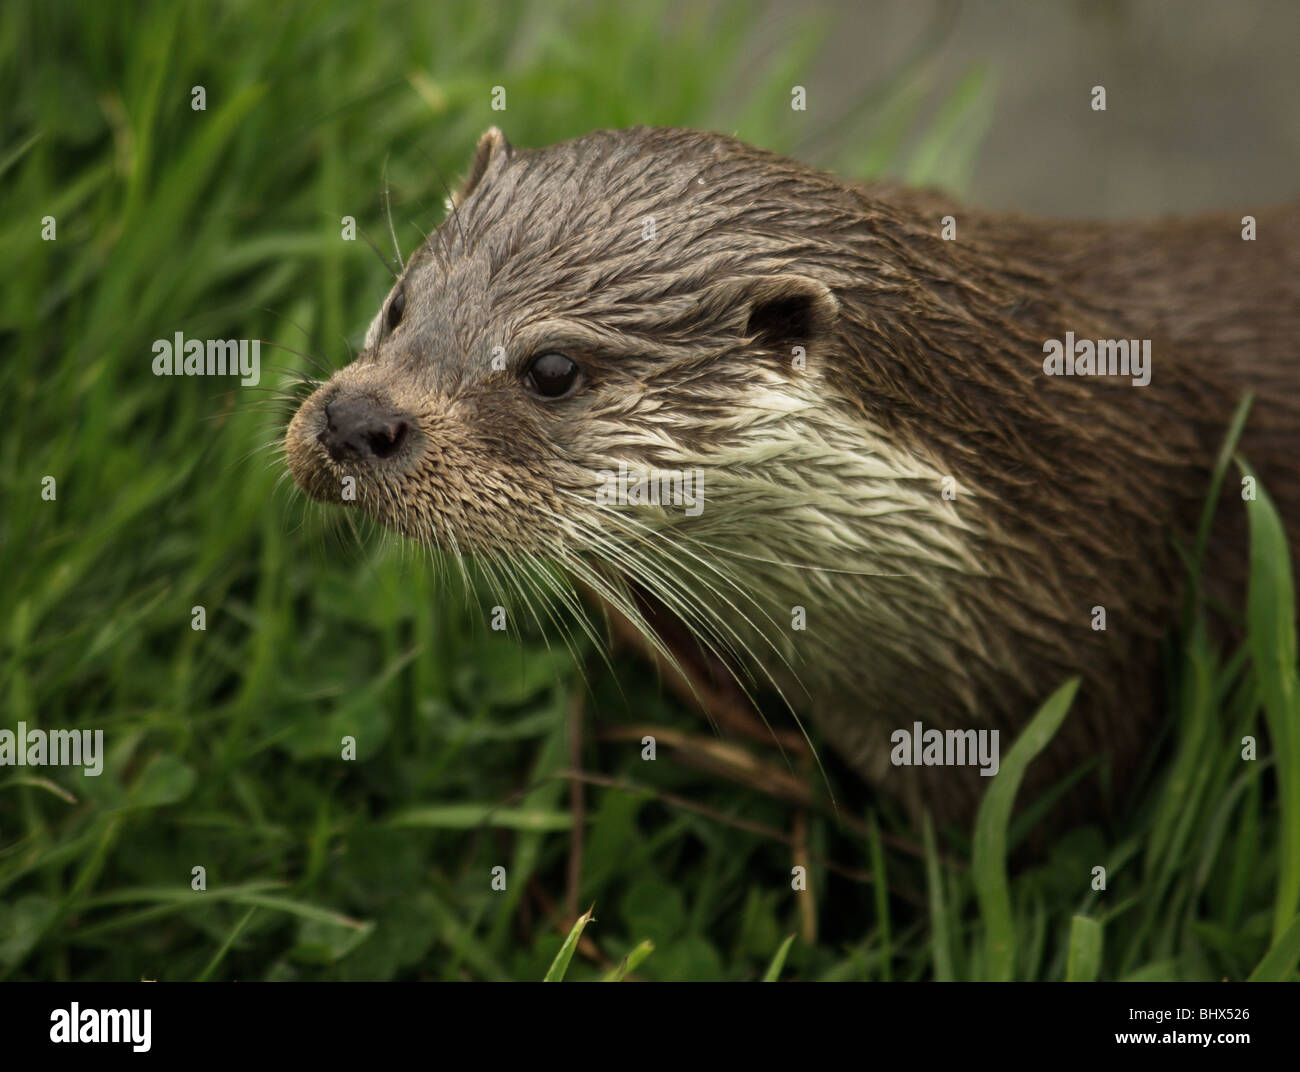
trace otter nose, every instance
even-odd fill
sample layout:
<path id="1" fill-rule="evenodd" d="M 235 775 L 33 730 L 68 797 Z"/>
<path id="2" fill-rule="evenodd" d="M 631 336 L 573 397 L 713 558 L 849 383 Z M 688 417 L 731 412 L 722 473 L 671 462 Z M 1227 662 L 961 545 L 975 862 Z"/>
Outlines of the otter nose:
<path id="1" fill-rule="evenodd" d="M 325 406 L 326 427 L 317 438 L 336 461 L 387 459 L 397 452 L 409 432 L 409 424 L 404 415 L 371 396 L 354 395 L 336 399 Z"/>

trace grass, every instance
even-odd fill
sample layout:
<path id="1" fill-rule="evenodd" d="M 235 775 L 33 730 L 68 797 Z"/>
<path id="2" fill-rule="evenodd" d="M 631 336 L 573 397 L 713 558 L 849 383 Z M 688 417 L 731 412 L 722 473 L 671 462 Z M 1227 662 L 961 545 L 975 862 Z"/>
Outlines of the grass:
<path id="1" fill-rule="evenodd" d="M 482 618 L 487 592 L 450 589 L 397 541 L 322 518 L 285 494 L 268 454 L 276 420 L 248 389 L 149 374 L 156 337 L 264 338 L 264 388 L 274 391 L 307 366 L 299 350 L 344 362 L 386 289 L 386 274 L 364 242 L 339 241 L 342 215 L 382 242 L 386 181 L 403 252 L 441 216 L 441 180 L 464 170 L 479 132 L 495 122 L 525 146 L 634 121 L 717 127 L 778 149 L 797 150 L 812 123 L 839 130 L 844 156 L 819 162 L 860 176 L 886 168 L 923 181 L 959 182 L 974 152 L 970 129 L 989 113 L 988 78 L 974 73 L 938 103 L 921 66 L 841 116 L 791 113 L 788 91 L 817 44 L 815 24 L 759 63 L 747 54 L 739 5 L 670 19 L 659 6 L 412 5 L 143 3 L 123 15 L 92 3 L 6 6 L 0 14 L 2 244 L 11 268 L 0 294 L 0 577 L 0 726 L 103 728 L 108 756 L 99 779 L 63 769 L 0 768 L 0 978 L 27 979 L 650 979 L 1296 978 L 1300 767 L 1293 590 L 1277 517 L 1264 495 L 1251 503 L 1249 638 L 1240 651 L 1214 652 L 1194 606 L 1171 665 L 1177 695 L 1165 754 L 1114 829 L 1069 830 L 1037 865 L 1011 872 L 1005 860 L 1026 829 L 1009 818 L 1010 775 L 1069 706 L 1058 693 L 1008 758 L 971 843 L 948 831 L 914 831 L 883 801 L 861 837 L 816 808 L 800 808 L 680 763 L 692 749 L 643 764 L 638 747 L 594 730 L 660 726 L 695 740 L 708 731 L 661 690 L 643 665 L 492 633 Z M 608 780 L 583 787 L 581 868 L 570 874 L 574 795 L 565 771 L 578 764 Z M 808 875 L 808 893 L 791 892 L 792 846 Z M 1242 736 L 1260 739 L 1259 760 L 1240 760 Z M 509 91 L 504 115 L 487 107 L 496 84 Z M 193 86 L 206 87 L 207 111 L 190 110 Z M 57 241 L 40 239 L 45 215 L 56 217 Z M 355 737 L 356 760 L 340 759 L 341 737 Z M 1106 867 L 1107 890 L 1090 889 L 1096 866 Z M 921 146 L 908 158 L 905 135 L 921 128 Z M 595 915 L 566 942 L 583 905 Z M 191 629 L 194 607 L 206 608 L 206 630 Z M 760 70 L 742 99 L 729 87 Z"/>

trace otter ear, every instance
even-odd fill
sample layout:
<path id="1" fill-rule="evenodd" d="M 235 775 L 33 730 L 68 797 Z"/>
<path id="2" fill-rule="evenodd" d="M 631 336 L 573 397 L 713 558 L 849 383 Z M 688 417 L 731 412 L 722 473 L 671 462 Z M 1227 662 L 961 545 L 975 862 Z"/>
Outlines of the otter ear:
<path id="1" fill-rule="evenodd" d="M 452 207 L 459 207 L 470 195 L 489 171 L 510 159 L 513 150 L 500 129 L 494 125 L 482 135 L 478 143 L 468 176 L 453 195 L 451 201 Z"/>
<path id="2" fill-rule="evenodd" d="M 795 275 L 783 275 L 751 282 L 747 292 L 750 301 L 745 333 L 764 349 L 789 356 L 797 345 L 810 348 L 829 332 L 839 312 L 839 303 L 827 286 L 816 279 Z"/>

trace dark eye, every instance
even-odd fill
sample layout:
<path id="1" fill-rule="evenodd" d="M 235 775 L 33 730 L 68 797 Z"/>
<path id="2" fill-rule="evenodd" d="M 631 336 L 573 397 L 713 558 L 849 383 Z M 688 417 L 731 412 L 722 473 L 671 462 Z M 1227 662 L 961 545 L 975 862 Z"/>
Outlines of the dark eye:
<path id="1" fill-rule="evenodd" d="M 566 356 L 554 352 L 543 354 L 535 358 L 529 366 L 526 375 L 526 381 L 535 393 L 545 398 L 554 399 L 564 396 L 570 392 L 578 381 L 580 372 L 578 365 Z"/>
<path id="2" fill-rule="evenodd" d="M 386 320 L 387 330 L 390 334 L 399 325 L 403 317 L 405 300 L 404 289 L 400 287 L 389 303 Z"/>

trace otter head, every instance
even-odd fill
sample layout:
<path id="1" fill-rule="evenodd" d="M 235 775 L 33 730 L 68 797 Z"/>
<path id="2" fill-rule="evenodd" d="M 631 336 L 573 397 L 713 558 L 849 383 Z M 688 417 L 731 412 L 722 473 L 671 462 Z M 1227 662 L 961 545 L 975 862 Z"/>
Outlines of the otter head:
<path id="1" fill-rule="evenodd" d="M 445 223 L 412 255 L 370 326 L 362 353 L 303 402 L 287 432 L 288 462 L 296 484 L 316 500 L 355 505 L 384 524 L 426 544 L 468 552 L 586 553 L 609 546 L 597 503 L 612 474 L 702 470 L 709 507 L 695 515 L 705 525 L 723 509 L 713 492 L 720 466 L 735 472 L 762 463 L 764 422 L 782 419 L 801 404 L 782 388 L 832 346 L 837 303 L 807 232 L 807 209 L 838 188 L 784 160 L 787 181 L 773 186 L 769 163 L 781 159 L 717 134 L 644 129 L 600 133 L 539 150 L 514 150 L 495 127 L 481 138 L 468 177 L 453 197 Z M 683 523 L 681 503 L 630 511 L 630 527 L 663 529 Z M 750 499 L 739 510 L 762 509 Z"/>
<path id="2" fill-rule="evenodd" d="M 582 582 L 672 660 L 680 649 L 668 636 L 679 625 L 739 678 L 809 685 L 859 699 L 867 688 L 895 690 L 936 711 L 952 691 L 969 707 L 977 693 L 969 638 L 983 636 L 956 580 L 984 570 L 971 537 L 979 488 L 963 482 L 963 511 L 940 492 L 947 473 L 908 414 L 967 412 L 970 377 L 950 352 L 927 364 L 924 337 L 950 339 L 953 314 L 945 291 L 935 298 L 915 247 L 928 232 L 830 176 L 719 134 L 634 127 L 535 150 L 513 150 L 498 130 L 487 131 L 443 224 L 411 257 L 371 324 L 362 353 L 304 401 L 286 433 L 289 467 L 298 486 L 315 499 L 352 506 L 424 545 L 483 558 L 494 580 L 508 579 L 523 602 L 547 593 L 573 609 L 572 578 Z M 821 611 L 811 657 L 790 627 L 792 609 L 815 600 Z M 865 723 L 854 723 L 845 750 L 866 750 Z M 919 332 L 918 310 L 939 326 Z M 979 453 L 960 441 L 961 459 Z"/>

